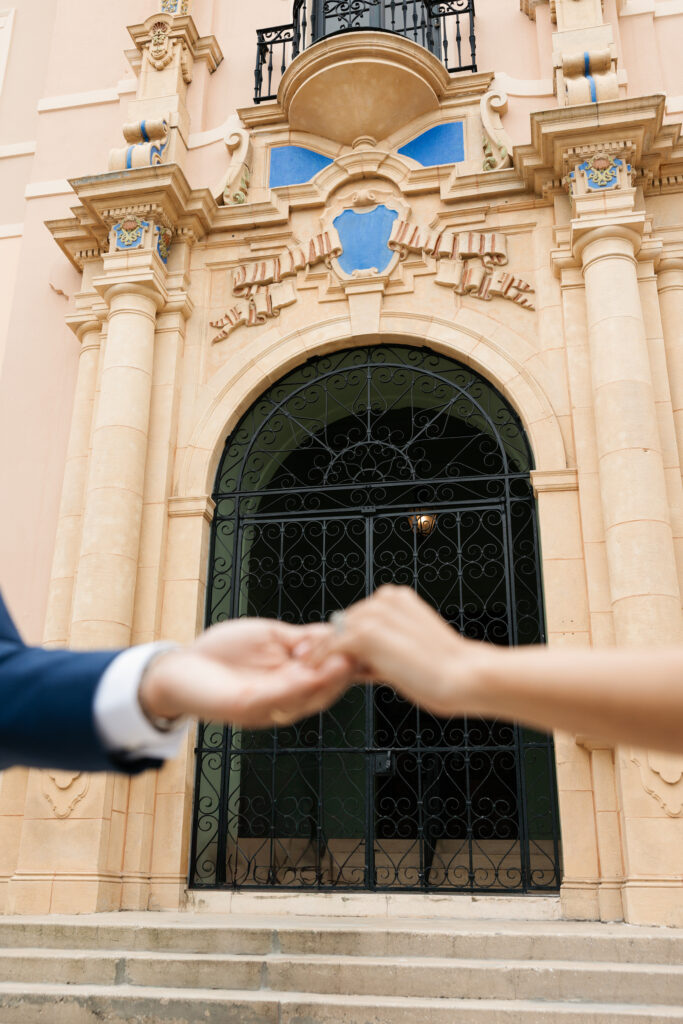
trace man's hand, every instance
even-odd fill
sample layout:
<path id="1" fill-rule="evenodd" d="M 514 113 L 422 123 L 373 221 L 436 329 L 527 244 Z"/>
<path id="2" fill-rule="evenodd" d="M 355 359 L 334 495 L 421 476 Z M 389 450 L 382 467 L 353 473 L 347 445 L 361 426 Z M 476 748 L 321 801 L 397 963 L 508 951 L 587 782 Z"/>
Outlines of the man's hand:
<path id="1" fill-rule="evenodd" d="M 254 729 L 288 724 L 331 706 L 341 695 L 351 681 L 349 660 L 343 656 L 330 657 L 322 666 L 313 668 L 296 659 L 293 652 L 302 641 L 315 639 L 318 627 L 297 627 L 284 623 L 266 620 L 236 620 L 213 627 L 205 633 L 190 647 L 165 654 L 152 664 L 141 685 L 139 702 L 148 716 L 171 719 L 183 715 Z"/>

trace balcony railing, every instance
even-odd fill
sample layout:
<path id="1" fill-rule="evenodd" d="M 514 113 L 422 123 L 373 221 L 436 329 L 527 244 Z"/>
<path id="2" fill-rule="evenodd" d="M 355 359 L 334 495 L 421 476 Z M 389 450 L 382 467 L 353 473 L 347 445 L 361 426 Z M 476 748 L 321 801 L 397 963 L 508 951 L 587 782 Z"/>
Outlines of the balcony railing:
<path id="1" fill-rule="evenodd" d="M 391 32 L 412 40 L 424 47 L 440 59 L 450 73 L 476 71 L 475 0 L 294 0 L 292 23 L 258 30 L 255 76 L 255 104 L 276 99 L 280 81 L 290 63 L 305 49 L 324 38 L 346 32 L 368 30 Z"/>

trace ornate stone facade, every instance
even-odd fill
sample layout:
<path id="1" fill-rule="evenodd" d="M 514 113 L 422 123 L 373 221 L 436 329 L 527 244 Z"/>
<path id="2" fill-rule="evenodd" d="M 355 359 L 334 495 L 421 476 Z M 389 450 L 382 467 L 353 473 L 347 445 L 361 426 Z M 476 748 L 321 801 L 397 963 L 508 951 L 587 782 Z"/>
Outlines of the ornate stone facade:
<path id="1" fill-rule="evenodd" d="M 0 402 L 1 465 L 12 500 L 2 510 L 8 564 L 1 581 L 32 639 L 54 645 L 119 647 L 162 637 L 189 642 L 202 626 L 216 467 L 227 435 L 267 386 L 310 357 L 355 345 L 408 343 L 451 356 L 487 377 L 519 413 L 534 452 L 549 643 L 560 645 L 658 644 L 680 639 L 683 574 L 683 146 L 680 139 L 683 86 L 677 52 L 656 68 L 641 55 L 663 45 L 662 21 L 683 23 L 683 13 L 643 20 L 605 12 L 599 0 L 556 0 L 551 6 L 530 0 L 501 27 L 498 0 L 477 0 L 477 30 L 497 64 L 453 77 L 427 48 L 394 34 L 343 33 L 297 56 L 285 70 L 277 101 L 233 109 L 250 95 L 256 21 L 238 35 L 223 4 L 209 17 L 179 0 L 141 0 L 129 58 L 134 74 L 117 85 L 120 55 L 106 33 L 118 24 L 117 4 L 108 5 L 100 48 L 112 96 L 104 100 L 84 56 L 79 95 L 66 74 L 41 101 L 40 172 L 18 171 L 31 211 L 23 228 L 26 257 L 13 250 L 21 207 L 0 231 L 10 266 Z M 134 780 L 21 771 L 7 773 L 0 782 L 1 906 L 12 913 L 185 907 L 194 759 L 192 736 L 182 756 L 159 773 Z M 683 925 L 683 766 L 678 760 L 559 733 L 555 742 L 564 859 L 563 904 L 566 916 Z M 62 156 L 47 159 L 63 117 L 68 124 Z M 507 59 L 515 50 L 531 68 L 525 80 Z M 33 157 L 23 152 L 3 152 L 6 167 Z M 281 18 L 281 4 L 272 0 L 273 24 Z M 65 181 L 76 162 L 83 176 Z"/>

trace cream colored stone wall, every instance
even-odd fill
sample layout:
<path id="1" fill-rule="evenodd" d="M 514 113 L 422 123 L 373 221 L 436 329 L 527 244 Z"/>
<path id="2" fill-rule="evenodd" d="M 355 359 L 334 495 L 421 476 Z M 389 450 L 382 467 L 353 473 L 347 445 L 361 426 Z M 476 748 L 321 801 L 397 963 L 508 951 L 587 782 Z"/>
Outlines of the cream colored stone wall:
<path id="1" fill-rule="evenodd" d="M 644 69 L 633 50 L 630 5 L 576 3 L 567 22 L 563 4 L 528 3 L 507 12 L 503 34 L 496 0 L 478 1 L 481 72 L 451 79 L 427 52 L 401 41 L 340 37 L 289 72 L 278 104 L 250 108 L 254 28 L 286 21 L 282 0 L 240 8 L 228 26 L 225 4 L 195 1 L 192 20 L 168 17 L 160 37 L 153 39 L 160 4 L 132 0 L 102 6 L 103 60 L 93 60 L 86 11 L 56 4 L 51 32 L 83 60 L 60 71 L 57 56 L 44 67 L 39 115 L 30 89 L 26 122 L 37 137 L 28 197 L 6 214 L 24 233 L 10 235 L 14 298 L 0 384 L 0 463 L 14 501 L 1 509 L 2 585 L 34 641 L 42 634 L 49 644 L 107 648 L 164 637 L 189 642 L 203 626 L 214 477 L 224 442 L 239 418 L 271 382 L 312 356 L 358 344 L 423 344 L 479 370 L 518 410 L 534 452 L 549 643 L 560 645 L 646 644 L 680 639 L 683 577 L 683 342 L 683 156 L 676 96 L 657 97 L 657 81 L 677 74 L 660 43 L 657 11 L 647 20 L 648 46 L 667 59 Z M 182 756 L 158 773 L 133 780 L 16 770 L 0 778 L 0 906 L 11 913 L 174 908 L 184 905 L 190 840 L 194 756 L 191 736 Z M 556 750 L 564 860 L 563 908 L 567 916 L 683 925 L 683 761 L 557 733 Z M 369 209 L 381 202 L 394 207 L 411 238 L 382 274 L 345 275 L 330 254 L 308 255 L 284 285 L 282 309 L 264 282 L 248 298 L 233 293 L 233 274 L 306 247 L 346 208 Z M 331 67 L 355 88 L 372 53 L 378 85 L 367 107 L 378 125 L 392 125 L 390 135 L 357 140 L 351 106 L 322 121 L 315 97 Z M 610 33 L 613 54 L 604 85 L 618 94 L 596 105 L 572 105 L 572 35 L 590 52 Z M 465 161 L 458 165 L 423 169 L 396 151 L 422 131 L 451 119 L 464 121 Z M 107 153 L 125 146 L 120 126 L 167 115 L 169 154 L 154 166 L 107 167 Z M 268 189 L 268 148 L 288 143 L 317 149 L 335 161 L 307 184 Z M 453 260 L 436 235 L 481 235 L 502 264 L 490 267 L 475 255 Z M 125 24 L 133 25 L 132 76 L 121 58 Z M 419 77 L 421 107 L 408 110 L 400 93 Z M 464 270 L 481 271 L 492 292 L 460 284 Z M 10 62 L 0 112 L 6 119 L 7 88 L 18 89 L 18 68 Z M 29 6 L 18 1 L 17 43 L 22 47 Z M 169 233 L 168 263 L 157 248 L 157 230 Z M 304 115 L 309 132 L 289 124 Z"/>

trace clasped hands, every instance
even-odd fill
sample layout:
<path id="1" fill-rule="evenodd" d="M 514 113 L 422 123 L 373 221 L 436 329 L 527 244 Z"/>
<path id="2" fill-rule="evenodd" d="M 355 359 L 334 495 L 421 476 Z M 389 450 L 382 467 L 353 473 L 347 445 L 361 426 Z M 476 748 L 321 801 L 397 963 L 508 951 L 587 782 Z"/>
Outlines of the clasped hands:
<path id="1" fill-rule="evenodd" d="M 484 646 L 463 639 L 409 589 L 389 586 L 345 612 L 339 625 L 294 626 L 286 623 L 257 619 L 234 620 L 210 628 L 188 647 L 168 652 L 153 663 L 140 686 L 140 703 L 150 717 L 174 718 L 185 715 L 251 729 L 287 725 L 330 707 L 354 683 L 372 678 L 390 683 L 406 697 L 436 713 L 447 711 L 452 699 L 453 662 L 457 660 L 461 669 L 468 660 L 477 660 Z M 464 691 L 467 687 L 467 673 L 461 673 Z"/>

